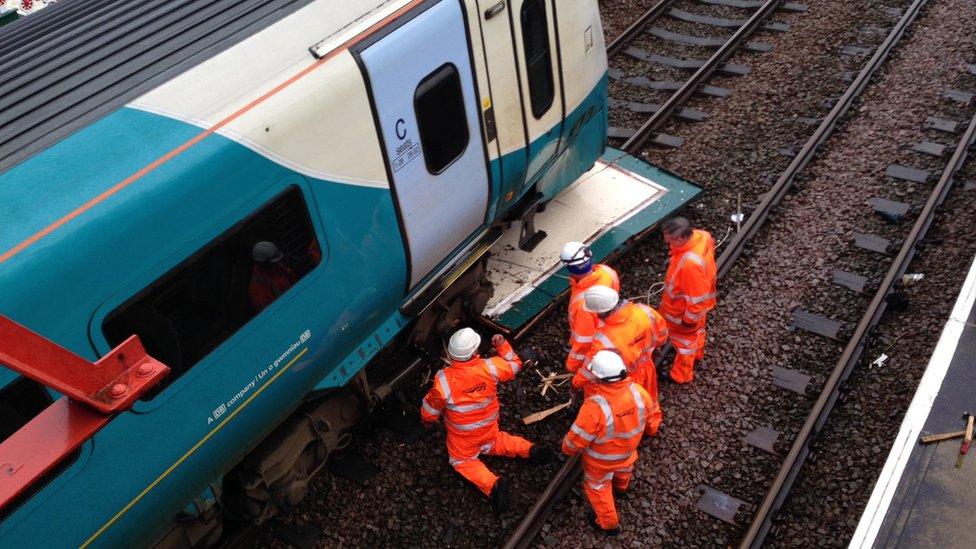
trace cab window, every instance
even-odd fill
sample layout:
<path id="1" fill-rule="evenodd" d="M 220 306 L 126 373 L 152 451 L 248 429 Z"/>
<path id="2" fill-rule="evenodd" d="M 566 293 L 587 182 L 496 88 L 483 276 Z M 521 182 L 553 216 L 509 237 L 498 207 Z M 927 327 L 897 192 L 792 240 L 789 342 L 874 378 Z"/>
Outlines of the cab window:
<path id="1" fill-rule="evenodd" d="M 172 371 L 146 398 L 150 399 L 197 363 L 251 319 L 279 298 L 320 263 L 322 255 L 303 196 L 299 188 L 293 186 L 218 237 L 109 314 L 103 324 L 103 332 L 110 345 L 115 346 L 134 334 L 138 335 L 150 355 L 168 365 Z"/>

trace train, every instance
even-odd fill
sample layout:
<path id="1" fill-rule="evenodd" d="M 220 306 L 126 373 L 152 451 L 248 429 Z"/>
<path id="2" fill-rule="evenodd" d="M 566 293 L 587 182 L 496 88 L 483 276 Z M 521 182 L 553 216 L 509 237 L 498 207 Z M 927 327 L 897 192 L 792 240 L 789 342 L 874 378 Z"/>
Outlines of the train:
<path id="1" fill-rule="evenodd" d="M 225 516 L 260 522 L 301 501 L 309 480 L 348 438 L 348 430 L 380 406 L 407 373 L 397 356 L 407 350 L 438 355 L 449 332 L 493 309 L 502 322 L 516 297 L 539 308 L 559 296 L 540 277 L 532 286 L 499 288 L 491 263 L 509 252 L 529 261 L 560 245 L 556 216 L 569 228 L 586 223 L 559 213 L 582 180 L 627 197 L 585 235 L 603 255 L 692 197 L 695 191 L 677 177 L 607 149 L 607 57 L 597 0 L 445 0 L 64 1 L 0 29 L 0 256 L 0 316 L 96 367 L 133 337 L 169 372 L 122 411 L 113 413 L 42 475 L 18 486 L 19 495 L 0 508 L 0 546 L 213 546 L 225 538 Z M 35 374 L 55 367 L 40 361 L 32 371 L 0 366 L 0 448 L 64 395 Z M 281 270 L 269 299 L 255 301 L 255 281 L 268 266 Z M 0 334 L 0 363 L 5 349 L 24 345 L 23 338 Z M 548 252 L 547 266 L 533 271 L 550 278 L 558 265 Z M 259 260 L 257 249 L 270 242 L 276 254 Z M 595 168 L 619 179 L 589 179 Z M 4 482 L 17 481 L 15 468 L 6 467 Z M 39 443 L 59 445 L 56 435 Z"/>

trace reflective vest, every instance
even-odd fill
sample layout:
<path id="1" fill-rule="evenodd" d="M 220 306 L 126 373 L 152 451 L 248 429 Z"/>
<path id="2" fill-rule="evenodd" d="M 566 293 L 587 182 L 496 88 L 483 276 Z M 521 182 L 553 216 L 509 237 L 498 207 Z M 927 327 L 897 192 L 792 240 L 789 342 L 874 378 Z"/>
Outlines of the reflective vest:
<path id="1" fill-rule="evenodd" d="M 293 270 L 279 261 L 267 267 L 258 264 L 253 267 L 249 286 L 249 297 L 254 308 L 259 310 L 268 306 L 292 286 L 297 278 Z"/>
<path id="2" fill-rule="evenodd" d="M 421 407 L 421 419 L 427 423 L 436 422 L 444 414 L 445 423 L 449 432 L 457 435 L 480 434 L 480 430 L 496 424 L 499 414 L 499 405 L 497 399 L 497 383 L 513 380 L 521 367 L 521 361 L 506 340 L 497 350 L 498 356 L 487 358 L 476 357 L 467 361 L 453 361 L 452 365 L 437 372 L 433 386 L 423 399 Z"/>
<path id="3" fill-rule="evenodd" d="M 706 313 L 716 305 L 716 282 L 717 270 L 714 257 L 715 249 L 714 241 L 708 231 L 694 230 L 690 239 L 683 246 L 670 249 L 671 256 L 670 263 L 666 274 L 660 312 L 669 323 L 694 325 L 704 321 Z"/>
<path id="4" fill-rule="evenodd" d="M 583 451 L 588 459 L 609 467 L 618 466 L 629 460 L 636 459 L 636 450 L 643 435 L 653 436 L 659 428 L 662 416 L 658 403 L 650 397 L 646 391 L 637 384 L 625 379 L 614 383 L 599 384 L 581 406 L 576 419 L 562 441 L 563 452 L 571 456 Z"/>
<path id="5" fill-rule="evenodd" d="M 668 329 L 664 318 L 651 307 L 644 304 L 626 302 L 615 312 L 604 320 L 604 324 L 596 333 L 590 346 L 586 363 L 600 350 L 612 350 L 620 355 L 631 374 L 639 371 L 653 360 L 653 351 L 666 343 L 668 339 Z M 581 388 L 589 382 L 597 381 L 587 368 L 580 368 L 573 379 L 572 384 L 575 388 Z"/>
<path id="6" fill-rule="evenodd" d="M 568 309 L 568 318 L 570 333 L 569 344 L 570 350 L 566 363 L 567 370 L 574 373 L 583 364 L 586 358 L 590 344 L 599 324 L 599 320 L 595 314 L 585 310 L 583 300 L 585 291 L 595 286 L 605 286 L 610 287 L 619 292 L 620 285 L 617 273 L 607 265 L 596 264 L 590 274 L 578 279 L 570 278 L 571 293 Z"/>

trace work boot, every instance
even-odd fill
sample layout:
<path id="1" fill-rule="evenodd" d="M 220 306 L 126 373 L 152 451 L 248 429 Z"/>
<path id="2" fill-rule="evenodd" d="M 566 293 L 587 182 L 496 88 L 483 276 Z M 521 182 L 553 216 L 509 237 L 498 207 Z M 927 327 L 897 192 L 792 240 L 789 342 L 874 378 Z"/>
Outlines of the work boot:
<path id="1" fill-rule="evenodd" d="M 618 496 L 622 496 L 626 494 L 630 491 L 630 485 L 629 485 L 625 488 L 620 488 L 616 486 L 612 486 L 612 490 L 614 494 Z M 632 479 L 631 483 L 632 485 L 633 481 Z"/>
<path id="2" fill-rule="evenodd" d="M 657 374 L 658 379 L 660 383 L 671 384 L 678 384 L 670 375 L 670 370 L 667 371 L 659 370 Z"/>
<path id="3" fill-rule="evenodd" d="M 616 536 L 620 534 L 622 530 L 620 524 L 612 528 L 608 529 L 602 528 L 596 520 L 595 512 L 589 509 L 588 514 L 588 519 L 591 525 L 597 531 L 605 535 L 612 537 Z"/>
<path id="4" fill-rule="evenodd" d="M 504 513 L 509 508 L 509 482 L 503 478 L 499 478 L 493 487 L 490 496 L 490 501 L 492 509 L 499 514 Z"/>
<path id="5" fill-rule="evenodd" d="M 535 465 L 541 465 L 549 463 L 555 460 L 556 457 L 554 452 L 548 447 L 537 444 L 533 444 L 530 450 L 528 461 Z"/>

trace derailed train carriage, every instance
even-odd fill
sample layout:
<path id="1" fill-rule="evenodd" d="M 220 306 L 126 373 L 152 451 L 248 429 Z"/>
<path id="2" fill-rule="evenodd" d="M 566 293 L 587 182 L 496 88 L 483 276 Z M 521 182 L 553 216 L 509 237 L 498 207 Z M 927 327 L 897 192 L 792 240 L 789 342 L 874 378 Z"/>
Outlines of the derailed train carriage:
<path id="1" fill-rule="evenodd" d="M 0 30 L 0 343 L 0 486 L 0 545 L 210 545 L 221 539 L 223 513 L 260 521 L 301 499 L 308 479 L 355 425 L 405 378 L 403 363 L 386 357 L 409 347 L 439 352 L 445 333 L 482 315 L 514 329 L 561 295 L 567 284 L 556 273 L 558 248 L 565 240 L 586 240 L 601 258 L 692 198 L 698 190 L 670 174 L 605 148 L 607 63 L 597 0 L 325 0 L 144 2 L 70 0 Z M 256 273 L 251 248 L 262 240 L 277 244 L 290 271 L 288 286 L 267 306 L 256 307 L 250 292 Z M 162 363 L 169 374 L 139 382 L 140 367 Z M 108 362 L 124 364 L 106 386 Z"/>

